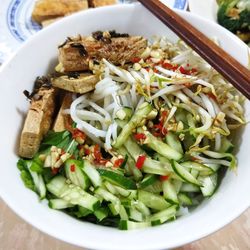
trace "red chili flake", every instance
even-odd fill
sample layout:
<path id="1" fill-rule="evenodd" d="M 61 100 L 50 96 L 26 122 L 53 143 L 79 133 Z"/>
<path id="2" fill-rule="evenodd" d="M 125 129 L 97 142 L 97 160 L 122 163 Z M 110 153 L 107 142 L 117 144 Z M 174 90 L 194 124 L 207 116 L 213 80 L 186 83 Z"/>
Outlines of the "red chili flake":
<path id="1" fill-rule="evenodd" d="M 198 72 L 199 71 L 195 68 L 193 68 L 190 70 L 190 74 L 191 72 L 193 74 Z"/>
<path id="2" fill-rule="evenodd" d="M 85 148 L 84 151 L 85 155 L 90 155 L 91 154 L 91 150 L 87 148 Z"/>
<path id="3" fill-rule="evenodd" d="M 145 140 L 146 139 L 146 135 L 142 133 L 138 133 L 134 134 L 134 136 L 135 140 L 140 141 L 141 140 Z"/>
<path id="4" fill-rule="evenodd" d="M 144 155 L 140 155 L 137 160 L 136 163 L 136 167 L 139 169 L 141 169 L 143 166 L 146 159 L 146 156 Z"/>
<path id="5" fill-rule="evenodd" d="M 169 178 L 168 174 L 167 176 L 161 176 L 158 178 L 162 181 L 167 181 Z"/>
<path id="6" fill-rule="evenodd" d="M 162 124 L 164 123 L 166 118 L 167 118 L 168 114 L 168 111 L 164 110 L 163 112 L 162 110 L 160 121 Z"/>
<path id="7" fill-rule="evenodd" d="M 132 58 L 131 60 L 133 63 L 137 63 L 142 59 L 138 57 L 134 57 L 136 58 Z"/>
<path id="8" fill-rule="evenodd" d="M 148 73 L 150 70 L 150 68 L 145 68 L 145 69 Z"/>
<path id="9" fill-rule="evenodd" d="M 155 72 L 153 73 L 158 73 L 160 72 L 156 69 L 152 70 Z"/>
<path id="10" fill-rule="evenodd" d="M 59 172 L 59 168 L 52 168 L 51 170 L 53 175 L 55 175 Z"/>
<path id="11" fill-rule="evenodd" d="M 162 129 L 162 133 L 164 136 L 167 135 L 168 131 L 164 126 Z"/>
<path id="12" fill-rule="evenodd" d="M 179 66 L 179 71 L 183 74 L 189 74 L 189 71 L 184 68 L 181 66 L 180 68 Z"/>
<path id="13" fill-rule="evenodd" d="M 71 172 L 75 172 L 76 168 L 74 164 L 73 164 L 71 165 L 70 166 L 70 170 Z"/>
<path id="14" fill-rule="evenodd" d="M 168 69 L 172 69 L 173 67 L 173 65 L 169 63 L 163 63 L 162 66 L 163 68 Z"/>
<path id="15" fill-rule="evenodd" d="M 85 133 L 80 130 L 75 128 L 74 130 L 73 128 L 72 137 L 72 138 L 78 141 L 80 142 L 78 143 L 84 143 L 84 142 L 86 138 L 86 137 Z"/>
<path id="16" fill-rule="evenodd" d="M 97 161 L 100 161 L 102 157 L 100 149 L 100 147 L 97 143 L 94 147 L 94 156 Z"/>
<path id="17" fill-rule="evenodd" d="M 217 97 L 212 93 L 210 92 L 206 94 L 208 95 L 208 97 L 216 101 L 217 101 Z"/>
<path id="18" fill-rule="evenodd" d="M 124 159 L 120 158 L 122 159 L 119 159 L 115 160 L 114 164 L 113 165 L 114 167 L 119 168 L 122 164 L 124 161 Z"/>

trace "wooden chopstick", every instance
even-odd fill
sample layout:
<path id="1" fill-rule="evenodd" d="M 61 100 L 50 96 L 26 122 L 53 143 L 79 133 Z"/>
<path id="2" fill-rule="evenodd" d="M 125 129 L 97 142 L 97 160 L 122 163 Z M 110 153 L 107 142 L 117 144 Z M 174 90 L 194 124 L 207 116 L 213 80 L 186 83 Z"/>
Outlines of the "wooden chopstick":
<path id="1" fill-rule="evenodd" d="M 236 88 L 244 95 L 250 100 L 250 71 L 242 65 L 236 60 L 202 33 L 195 28 L 189 23 L 165 5 L 158 0 L 137 0 L 140 2 L 183 40 L 195 51 L 214 68 L 222 75 Z"/>

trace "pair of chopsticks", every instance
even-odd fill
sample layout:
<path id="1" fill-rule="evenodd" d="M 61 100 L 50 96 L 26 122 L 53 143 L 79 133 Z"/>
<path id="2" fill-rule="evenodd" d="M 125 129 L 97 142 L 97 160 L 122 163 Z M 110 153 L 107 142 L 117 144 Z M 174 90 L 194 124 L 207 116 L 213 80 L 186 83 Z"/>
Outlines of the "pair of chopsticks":
<path id="1" fill-rule="evenodd" d="M 181 17 L 173 11 L 158 0 L 138 0 L 142 4 L 157 17 L 174 32 L 184 41 L 205 60 L 215 69 L 222 75 L 236 88 L 244 95 L 250 100 L 250 71 L 242 65 L 236 60 L 202 33 L 195 28 Z"/>

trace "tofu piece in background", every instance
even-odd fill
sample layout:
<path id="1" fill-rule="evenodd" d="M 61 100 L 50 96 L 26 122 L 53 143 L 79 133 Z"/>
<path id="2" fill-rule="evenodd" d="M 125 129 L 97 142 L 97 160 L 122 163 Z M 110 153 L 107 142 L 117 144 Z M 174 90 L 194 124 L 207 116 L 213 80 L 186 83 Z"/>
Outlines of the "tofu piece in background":
<path id="1" fill-rule="evenodd" d="M 83 10 L 88 8 L 88 0 L 37 0 L 34 7 L 32 14 L 32 19 L 37 22 L 41 23 L 46 20 L 64 16 L 78 11 Z"/>
<path id="2" fill-rule="evenodd" d="M 25 121 L 20 140 L 19 153 L 20 156 L 26 158 L 32 158 L 37 152 L 40 146 L 40 144 L 45 134 L 47 133 L 51 126 L 55 108 L 55 102 L 57 90 L 54 88 L 46 89 L 48 88 L 41 88 L 36 95 L 40 98 L 37 99 L 33 98 L 27 115 Z"/>
<path id="3" fill-rule="evenodd" d="M 117 0 L 92 0 L 92 3 L 93 7 L 99 7 L 103 6 L 112 5 L 117 3 Z"/>
<path id="4" fill-rule="evenodd" d="M 66 130 L 66 123 L 71 119 L 70 116 L 70 115 L 64 113 L 65 109 L 69 109 L 73 100 L 72 93 L 66 93 L 64 97 L 59 111 L 56 118 L 53 126 L 53 130 L 56 132 L 61 132 Z"/>

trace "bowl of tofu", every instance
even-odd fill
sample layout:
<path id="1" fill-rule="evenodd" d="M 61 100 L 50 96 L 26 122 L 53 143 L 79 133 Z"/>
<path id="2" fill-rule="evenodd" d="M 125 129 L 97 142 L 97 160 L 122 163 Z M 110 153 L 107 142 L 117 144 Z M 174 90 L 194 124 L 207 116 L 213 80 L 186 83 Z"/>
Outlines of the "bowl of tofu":
<path id="1" fill-rule="evenodd" d="M 218 230 L 233 220 L 249 207 L 250 201 L 248 191 L 250 187 L 249 177 L 250 173 L 249 162 L 250 130 L 248 125 L 241 131 L 239 149 L 237 154 L 238 162 L 237 176 L 234 172 L 227 173 L 218 191 L 213 197 L 202 202 L 198 208 L 173 222 L 155 227 L 133 230 L 124 232 L 114 228 L 94 224 L 78 220 L 62 212 L 49 208 L 46 199 L 39 200 L 36 194 L 25 188 L 16 165 L 19 157 L 30 158 L 36 153 L 45 134 L 50 130 L 63 131 L 67 125 L 67 115 L 63 110 L 68 109 L 75 95 L 80 95 L 93 90 L 98 80 L 89 70 L 90 64 L 81 57 L 86 53 L 97 60 L 105 59 L 119 65 L 134 58 L 144 50 L 148 39 L 154 36 L 166 36 L 173 41 L 177 41 L 178 37 L 150 13 L 139 4 L 127 4 L 88 10 L 68 17 L 43 30 L 27 41 L 0 69 L 0 112 L 2 119 L 1 129 L 0 196 L 13 211 L 26 221 L 43 232 L 56 238 L 74 245 L 91 249 L 122 250 L 132 249 L 141 250 L 174 248 L 202 238 Z M 177 11 L 186 20 L 210 37 L 216 37 L 222 47 L 244 65 L 248 65 L 248 51 L 246 45 L 226 30 L 211 22 L 189 13 Z M 113 37 L 117 34 L 130 34 L 129 38 L 125 35 L 117 40 L 106 43 L 90 39 L 90 35 L 109 40 L 101 31 L 113 31 Z M 66 77 L 59 72 L 72 71 L 80 72 L 75 76 Z M 246 119 L 249 120 L 250 104 L 247 100 L 245 105 Z M 47 89 L 48 80 L 41 75 L 51 75 L 51 83 L 54 87 Z M 57 88 L 74 94 L 58 96 Z M 58 73 L 54 76 L 55 68 Z"/>

